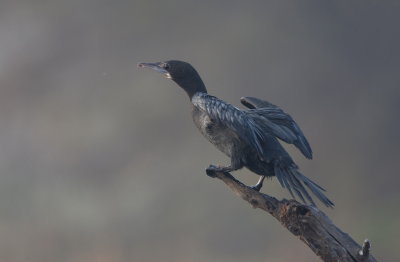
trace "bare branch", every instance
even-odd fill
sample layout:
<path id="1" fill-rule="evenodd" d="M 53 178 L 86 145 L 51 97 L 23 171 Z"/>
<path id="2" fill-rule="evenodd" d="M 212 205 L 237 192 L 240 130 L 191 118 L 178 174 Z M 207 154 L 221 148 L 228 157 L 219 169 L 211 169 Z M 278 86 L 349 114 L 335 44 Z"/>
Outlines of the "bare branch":
<path id="1" fill-rule="evenodd" d="M 221 180 L 234 192 L 243 199 L 251 204 L 255 208 L 259 208 L 269 213 L 274 217 L 293 234 L 298 237 L 318 256 L 325 262 L 376 262 L 375 258 L 369 254 L 370 244 L 367 239 L 362 247 L 358 244 L 348 235 L 335 226 L 329 218 L 321 211 L 315 207 L 302 204 L 294 200 L 288 200 L 284 199 L 280 201 L 275 198 L 256 191 L 237 180 L 229 173 L 225 172 L 206 172 L 211 177 L 215 177 Z"/>

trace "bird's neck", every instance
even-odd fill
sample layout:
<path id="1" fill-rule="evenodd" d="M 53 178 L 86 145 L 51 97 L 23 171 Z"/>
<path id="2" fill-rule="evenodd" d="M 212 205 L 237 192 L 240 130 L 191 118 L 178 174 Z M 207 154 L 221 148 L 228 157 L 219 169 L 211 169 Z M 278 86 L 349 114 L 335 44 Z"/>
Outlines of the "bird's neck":
<path id="1" fill-rule="evenodd" d="M 199 92 L 203 93 L 207 93 L 207 90 L 201 78 L 199 76 L 194 79 L 174 80 L 187 94 L 190 100 L 192 99 L 193 95 Z"/>

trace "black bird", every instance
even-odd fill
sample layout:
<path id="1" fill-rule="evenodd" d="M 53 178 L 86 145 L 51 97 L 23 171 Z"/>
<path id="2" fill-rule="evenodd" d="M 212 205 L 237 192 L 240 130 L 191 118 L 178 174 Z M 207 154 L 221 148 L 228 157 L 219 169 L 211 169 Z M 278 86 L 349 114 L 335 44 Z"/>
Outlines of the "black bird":
<path id="1" fill-rule="evenodd" d="M 304 185 L 324 204 L 329 207 L 335 206 L 323 193 L 324 189 L 298 171 L 298 167 L 280 143 L 278 139 L 297 147 L 306 158 L 312 159 L 312 150 L 301 130 L 294 120 L 280 108 L 266 101 L 251 97 L 241 97 L 241 103 L 249 109 L 241 110 L 215 97 L 208 94 L 205 86 L 197 71 L 188 63 L 182 61 L 172 60 L 171 61 L 152 63 L 139 63 L 139 67 L 151 68 L 176 82 L 187 93 L 192 104 L 192 116 L 195 124 L 202 134 L 221 151 L 229 157 L 232 163 L 228 166 L 211 166 L 207 168 L 208 173 L 215 171 L 231 172 L 246 167 L 253 172 L 261 176 L 253 189 L 260 191 L 265 177 L 276 176 L 282 187 L 288 189 L 294 199 L 294 192 L 304 203 L 308 202 L 315 205 L 313 200 Z"/>

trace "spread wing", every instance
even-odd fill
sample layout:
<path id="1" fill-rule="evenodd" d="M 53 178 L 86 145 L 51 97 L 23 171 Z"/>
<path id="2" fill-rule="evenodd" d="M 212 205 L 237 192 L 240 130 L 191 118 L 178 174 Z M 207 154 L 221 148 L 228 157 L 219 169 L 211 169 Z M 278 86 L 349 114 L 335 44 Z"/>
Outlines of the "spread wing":
<path id="1" fill-rule="evenodd" d="M 253 118 L 248 117 L 245 112 L 213 96 L 203 93 L 196 93 L 192 98 L 192 104 L 196 107 L 202 110 L 208 114 L 212 120 L 221 123 L 233 131 L 242 141 L 251 146 L 255 148 L 260 156 L 264 156 L 264 152 L 262 142 L 264 139 L 262 130 L 254 120 Z"/>
<path id="2" fill-rule="evenodd" d="M 295 145 L 302 153 L 306 158 L 311 159 L 312 157 L 312 150 L 307 140 L 302 132 L 300 128 L 290 115 L 286 113 L 281 109 L 279 107 L 268 102 L 257 98 L 251 97 L 243 97 L 240 99 L 242 104 L 250 109 L 250 110 L 245 111 L 256 119 L 257 124 L 261 125 L 268 130 L 274 135 L 285 142 Z"/>

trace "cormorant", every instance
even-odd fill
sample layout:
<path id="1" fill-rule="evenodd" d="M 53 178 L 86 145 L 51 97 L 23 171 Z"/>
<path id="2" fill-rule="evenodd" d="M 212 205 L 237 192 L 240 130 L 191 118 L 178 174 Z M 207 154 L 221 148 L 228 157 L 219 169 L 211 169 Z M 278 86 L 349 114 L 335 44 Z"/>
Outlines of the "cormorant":
<path id="1" fill-rule="evenodd" d="M 192 115 L 194 123 L 203 135 L 213 144 L 230 158 L 231 162 L 229 166 L 218 166 L 210 165 L 207 169 L 207 173 L 218 171 L 227 172 L 234 171 L 244 167 L 261 176 L 254 188 L 257 192 L 261 189 L 265 177 L 276 176 L 281 186 L 289 191 L 293 198 L 295 194 L 305 203 L 315 204 L 304 185 L 324 204 L 329 207 L 333 207 L 334 203 L 322 193 L 324 189 L 302 174 L 290 156 L 282 146 L 278 139 L 297 147 L 306 158 L 312 159 L 312 150 L 301 130 L 291 116 L 278 107 L 266 101 L 251 97 L 241 97 L 241 103 L 249 109 L 241 110 L 209 94 L 199 74 L 188 62 L 174 60 L 164 62 L 150 63 L 141 63 L 137 66 L 149 68 L 161 73 L 167 78 L 172 79 L 187 93 L 192 104 Z"/>

